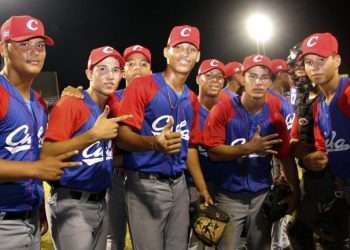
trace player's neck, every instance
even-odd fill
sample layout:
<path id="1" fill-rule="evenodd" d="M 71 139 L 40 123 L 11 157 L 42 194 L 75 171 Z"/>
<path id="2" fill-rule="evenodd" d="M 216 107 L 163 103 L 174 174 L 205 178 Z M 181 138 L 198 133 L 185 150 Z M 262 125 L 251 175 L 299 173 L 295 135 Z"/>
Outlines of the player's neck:
<path id="1" fill-rule="evenodd" d="M 211 110 L 212 107 L 216 104 L 218 100 L 218 96 L 214 97 L 206 95 L 204 95 L 200 90 L 199 93 L 199 97 L 198 97 L 200 104 L 204 106 L 207 110 Z"/>
<path id="2" fill-rule="evenodd" d="M 328 82 L 321 85 L 320 84 L 320 88 L 322 92 L 325 97 L 326 102 L 330 102 L 334 96 L 339 83 L 340 77 L 338 72 L 336 72 L 336 73 Z"/>
<path id="3" fill-rule="evenodd" d="M 243 106 L 248 112 L 253 113 L 257 113 L 262 110 L 263 107 L 265 103 L 265 98 L 261 98 L 257 99 L 250 96 L 245 93 L 244 91 L 241 97 L 241 102 Z"/>
<path id="4" fill-rule="evenodd" d="M 182 93 L 183 91 L 186 80 L 189 74 L 185 74 L 173 71 L 170 67 L 167 67 L 163 73 L 163 76 L 166 83 L 173 89 L 178 93 Z"/>
<path id="5" fill-rule="evenodd" d="M 18 72 L 8 67 L 4 66 L 3 71 L 2 69 L 1 73 L 20 93 L 26 100 L 30 100 L 30 92 L 32 84 L 34 80 L 34 76 L 32 75 L 27 75 L 21 74 Z"/>
<path id="6" fill-rule="evenodd" d="M 233 81 L 231 81 L 227 86 L 228 89 L 232 92 L 237 93 L 237 91 L 238 91 L 240 87 L 239 82 Z"/>
<path id="7" fill-rule="evenodd" d="M 87 90 L 87 92 L 100 109 L 102 111 L 103 111 L 107 102 L 108 97 L 94 90 L 90 87 Z"/>

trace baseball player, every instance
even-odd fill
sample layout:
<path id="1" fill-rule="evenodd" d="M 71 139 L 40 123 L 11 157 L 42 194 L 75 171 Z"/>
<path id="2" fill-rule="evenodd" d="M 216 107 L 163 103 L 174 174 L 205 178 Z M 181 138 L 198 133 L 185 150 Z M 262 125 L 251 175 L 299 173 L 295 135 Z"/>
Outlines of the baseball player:
<path id="1" fill-rule="evenodd" d="M 125 242 L 127 219 L 127 214 L 125 200 L 125 175 L 122 163 L 122 155 L 118 155 L 116 158 L 118 163 L 114 164 L 112 183 L 110 194 L 109 208 L 110 226 L 110 232 L 112 243 L 112 249 L 120 250 L 124 250 Z M 138 77 L 151 74 L 151 54 L 148 49 L 140 45 L 134 45 L 125 49 L 123 53 L 123 57 L 125 61 L 124 71 L 123 73 L 126 84 L 127 88 L 132 80 Z M 125 89 L 116 90 L 116 97 L 120 103 Z"/>
<path id="2" fill-rule="evenodd" d="M 200 103 L 200 129 L 202 130 L 204 127 L 205 121 L 212 107 L 217 103 L 219 99 L 219 95 L 224 85 L 224 64 L 220 61 L 216 59 L 207 59 L 201 62 L 197 75 L 196 80 L 199 87 L 199 92 L 198 99 Z M 211 178 L 216 173 L 215 168 L 212 162 L 208 159 L 208 155 L 206 150 L 202 146 L 198 146 L 199 157 L 200 163 L 205 179 L 210 187 Z M 214 248 L 207 247 L 196 238 L 196 237 L 191 230 L 190 235 L 188 250 L 203 249 L 212 249 Z M 190 197 L 190 202 L 195 203 L 199 201 L 199 196 L 197 191 L 191 178 L 188 176 L 188 182 Z M 212 190 L 209 191 L 213 192 Z"/>
<path id="3" fill-rule="evenodd" d="M 280 94 L 288 98 L 290 98 L 290 87 L 291 89 L 293 83 L 291 77 L 288 72 L 288 65 L 286 61 L 282 59 L 275 59 L 271 61 L 272 72 L 273 74 L 273 80 L 271 88 L 272 89 L 276 91 Z"/>
<path id="4" fill-rule="evenodd" d="M 112 144 L 111 139 L 116 137 L 118 133 L 118 122 L 129 117 L 108 118 L 109 108 L 106 104 L 109 98 L 114 94 L 122 75 L 122 68 L 124 64 L 124 59 L 116 50 L 109 46 L 105 46 L 91 50 L 86 71 L 86 75 L 90 83 L 89 88 L 83 92 L 84 99 L 67 96 L 62 97 L 51 112 L 42 153 L 46 155 L 53 155 L 72 150 L 79 150 L 79 154 L 73 158 L 82 162 L 82 166 L 66 170 L 60 181 L 50 183 L 52 188 L 51 196 L 48 204 L 50 223 L 55 249 L 106 249 L 107 215 L 105 200 L 106 189 L 110 187 L 112 172 Z"/>
<path id="5" fill-rule="evenodd" d="M 41 72 L 46 56 L 46 45 L 54 45 L 53 39 L 45 34 L 44 25 L 39 19 L 29 16 L 12 16 L 1 25 L 1 34 L 0 51 L 4 62 L 4 66 L 0 74 L 0 184 L 0 249 L 40 249 L 40 231 L 45 232 L 45 228 L 40 229 L 39 218 L 44 222 L 45 215 L 44 210 L 40 213 L 39 209 L 43 207 L 43 189 L 41 180 L 56 180 L 61 177 L 64 167 L 77 166 L 80 162 L 63 162 L 64 159 L 71 157 L 73 153 L 64 154 L 39 160 L 39 155 L 47 122 L 46 104 L 31 87 L 36 76 Z"/>
<path id="6" fill-rule="evenodd" d="M 167 45 L 162 52 L 168 63 L 164 72 L 137 78 L 126 88 L 120 107 L 119 114 L 132 114 L 133 118 L 125 122 L 120 128 L 118 143 L 121 148 L 128 151 L 124 156 L 124 166 L 127 171 L 126 198 L 128 210 L 129 222 L 134 249 L 149 249 L 156 250 L 167 249 L 182 250 L 187 248 L 187 243 L 189 220 L 189 200 L 184 172 L 186 168 L 186 162 L 202 197 L 208 202 L 210 197 L 198 164 L 192 163 L 197 152 L 194 147 L 200 142 L 201 137 L 199 129 L 199 104 L 196 96 L 184 83 L 200 56 L 199 47 L 199 30 L 195 27 L 187 25 L 173 27 Z"/>
<path id="7" fill-rule="evenodd" d="M 349 196 L 349 186 L 350 173 L 347 168 L 349 161 L 350 140 L 349 127 L 349 105 L 350 82 L 348 77 L 341 78 L 338 71 L 341 63 L 341 59 L 338 53 L 338 43 L 336 38 L 330 33 L 316 33 L 305 38 L 301 46 L 301 59 L 303 59 L 306 73 L 310 80 L 319 86 L 321 92 L 313 106 L 315 150 L 308 152 L 299 152 L 298 158 L 301 159 L 305 168 L 319 175 L 329 172 L 332 174 L 331 184 L 323 182 L 320 190 L 316 190 L 310 194 L 310 201 L 307 206 L 303 206 L 300 218 L 309 225 L 319 222 L 319 228 L 318 233 L 323 238 L 329 239 L 324 242 L 328 249 L 349 249 Z M 324 197 L 329 197 L 328 203 L 322 202 L 312 202 L 319 200 L 325 200 Z M 293 132 L 298 129 L 298 123 L 294 122 Z"/>
<path id="8" fill-rule="evenodd" d="M 209 113 L 203 133 L 204 143 L 208 148 L 209 157 L 216 162 L 217 171 L 214 182 L 219 188 L 215 199 L 219 207 L 230 215 L 230 221 L 218 246 L 219 249 L 236 249 L 239 245 L 239 240 L 244 224 L 246 224 L 248 249 L 270 249 L 269 241 L 271 229 L 260 209 L 269 188 L 272 183 L 271 168 L 272 153 L 282 160 L 287 180 L 292 185 L 293 193 L 289 200 L 289 212 L 293 211 L 299 192 L 297 173 L 295 163 L 289 155 L 289 134 L 283 113 L 281 112 L 282 102 L 280 98 L 268 93 L 268 88 L 271 83 L 271 63 L 268 57 L 261 55 L 253 55 L 245 58 L 243 63 L 244 91 L 241 97 L 233 95 L 231 99 L 221 100 Z"/>
<path id="9" fill-rule="evenodd" d="M 242 85 L 243 77 L 242 73 L 243 69 L 243 65 L 241 63 L 234 61 L 233 62 L 229 62 L 229 63 L 225 65 L 225 70 L 226 88 L 224 89 L 227 89 L 234 93 L 239 94 L 241 93 L 242 89 Z"/>

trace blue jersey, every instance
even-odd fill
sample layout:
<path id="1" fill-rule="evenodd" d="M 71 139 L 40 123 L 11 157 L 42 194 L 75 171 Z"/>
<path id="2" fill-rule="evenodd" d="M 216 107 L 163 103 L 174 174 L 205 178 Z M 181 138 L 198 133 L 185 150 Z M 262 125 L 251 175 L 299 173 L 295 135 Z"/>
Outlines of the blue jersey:
<path id="1" fill-rule="evenodd" d="M 21 161 L 35 161 L 39 159 L 40 155 L 40 148 L 43 142 L 43 137 L 47 123 L 47 118 L 46 107 L 36 94 L 32 90 L 30 101 L 26 102 L 22 96 L 18 91 L 4 76 L 0 75 L 0 156 L 2 160 Z M 41 180 L 33 179 L 10 182 L 0 182 L 0 212 L 7 211 L 19 212 L 24 211 L 29 211 L 37 208 L 41 205 L 43 198 L 43 190 Z"/>
<path id="2" fill-rule="evenodd" d="M 160 134 L 170 117 L 174 119 L 174 125 L 173 130 L 181 133 L 181 151 L 175 155 L 170 155 L 157 151 L 129 152 L 124 155 L 124 160 L 125 168 L 144 172 L 159 173 L 170 175 L 183 171 L 186 167 L 187 151 L 190 144 L 197 145 L 201 139 L 199 128 L 199 103 L 194 93 L 185 85 L 182 93 L 178 94 L 167 84 L 163 78 L 161 73 L 136 78 L 125 90 L 120 106 L 119 115 L 132 114 L 132 118 L 123 122 L 131 127 L 141 135 L 146 136 L 155 136 Z"/>
<path id="3" fill-rule="evenodd" d="M 315 105 L 314 106 L 314 121 L 315 145 L 317 150 L 328 152 L 329 164 L 331 171 L 337 176 L 344 179 L 350 179 L 350 172 L 348 168 L 350 165 L 350 157 L 349 159 L 350 151 L 350 78 L 342 78 L 340 81 L 333 98 L 329 104 L 326 103 L 323 95 L 319 96 Z"/>
<path id="4" fill-rule="evenodd" d="M 247 143 L 252 138 L 256 131 L 258 125 L 261 129 L 260 135 L 265 136 L 269 134 L 278 133 L 283 142 L 277 148 L 279 158 L 285 158 L 289 153 L 289 134 L 284 116 L 280 111 L 282 103 L 279 98 L 274 98 L 266 97 L 266 101 L 262 109 L 259 113 L 253 114 L 245 110 L 240 101 L 239 96 L 232 96 L 231 99 L 222 100 L 214 106 L 209 115 L 204 129 L 203 136 L 204 144 L 209 148 L 221 145 L 235 145 Z M 251 192 L 258 192 L 262 190 L 266 190 L 272 184 L 271 165 L 272 155 L 266 155 L 250 154 L 238 158 L 234 160 L 216 163 L 217 174 L 216 172 L 214 183 L 224 189 L 231 192 L 240 192 L 244 191 Z"/>
<path id="5" fill-rule="evenodd" d="M 71 168 L 65 168 L 64 174 L 60 180 L 60 185 L 69 188 L 92 192 L 98 192 L 104 190 L 109 187 L 111 183 L 112 161 L 112 144 L 111 140 L 98 140 L 80 151 L 78 155 L 72 157 L 71 161 L 80 161 L 82 166 Z M 84 99 L 82 100 L 77 98 L 65 96 L 55 105 L 50 115 L 47 132 L 45 136 L 45 140 L 56 141 L 61 141 L 66 140 L 84 133 L 93 127 L 101 112 L 98 106 L 91 98 L 88 93 L 84 91 Z"/>

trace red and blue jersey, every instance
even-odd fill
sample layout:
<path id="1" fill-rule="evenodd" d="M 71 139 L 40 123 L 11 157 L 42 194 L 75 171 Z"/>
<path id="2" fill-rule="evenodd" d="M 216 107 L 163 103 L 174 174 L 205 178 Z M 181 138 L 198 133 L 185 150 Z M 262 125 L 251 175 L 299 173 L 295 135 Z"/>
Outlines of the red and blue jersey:
<path id="1" fill-rule="evenodd" d="M 60 180 L 60 185 L 68 188 L 92 192 L 98 192 L 104 190 L 109 187 L 111 183 L 112 163 L 112 140 L 98 140 L 80 151 L 77 155 L 71 158 L 72 161 L 80 161 L 82 166 L 64 169 L 64 174 Z M 79 99 L 74 97 L 66 96 L 62 97 L 53 108 L 51 112 L 47 131 L 45 135 L 45 139 L 51 141 L 63 141 L 84 133 L 93 127 L 97 119 L 101 113 L 100 109 L 85 90 L 84 93 L 84 99 Z"/>
<path id="2" fill-rule="evenodd" d="M 261 129 L 260 135 L 265 136 L 276 132 L 283 141 L 277 148 L 279 158 L 285 158 L 289 153 L 289 134 L 285 120 L 284 114 L 282 114 L 281 109 L 282 104 L 280 99 L 269 96 L 266 96 L 266 101 L 261 111 L 255 114 L 248 112 L 241 104 L 239 96 L 232 96 L 232 98 L 221 101 L 213 107 L 207 119 L 203 134 L 204 145 L 210 148 L 222 145 L 233 145 L 244 144 L 251 140 L 259 125 Z M 268 189 L 272 183 L 271 168 L 272 155 L 249 154 L 230 161 L 216 163 L 216 172 L 214 183 L 224 189 L 231 192 L 257 192 Z"/>
<path id="3" fill-rule="evenodd" d="M 40 97 L 33 91 L 31 91 L 30 101 L 26 101 L 14 86 L 2 75 L 0 75 L 0 156 L 2 160 L 19 161 L 35 161 L 39 159 L 40 155 L 40 149 L 42 145 L 44 133 L 47 125 L 47 114 L 46 106 Z M 35 179 L 26 179 L 26 180 L 7 182 L 0 182 L 0 212 L 12 211 L 13 212 L 20 212 L 33 210 L 39 207 L 43 200 L 43 190 L 41 180 Z"/>
<path id="4" fill-rule="evenodd" d="M 181 133 L 181 151 L 175 155 L 169 155 L 162 152 L 155 151 L 133 152 L 128 152 L 124 154 L 124 163 L 126 169 L 134 170 L 153 173 L 161 173 L 167 175 L 174 175 L 175 173 L 183 171 L 186 167 L 187 151 L 190 145 L 196 146 L 201 141 L 201 136 L 199 126 L 199 111 L 200 105 L 195 94 L 185 85 L 182 94 L 176 93 L 165 81 L 161 73 L 157 73 L 151 75 L 135 78 L 129 86 L 125 89 L 122 101 L 120 106 L 119 115 L 132 114 L 132 118 L 124 121 L 124 123 L 143 136 L 155 136 L 160 134 L 171 116 L 174 121 L 174 125 L 173 130 Z"/>
<path id="5" fill-rule="evenodd" d="M 350 78 L 342 78 L 340 81 L 333 98 L 329 104 L 327 104 L 323 95 L 319 96 L 314 106 L 314 124 L 315 146 L 318 151 L 327 151 L 328 153 L 329 165 L 332 172 L 337 176 L 344 179 L 350 179 L 350 170 L 348 169 L 350 165 L 350 157 L 349 159 L 350 151 Z"/>

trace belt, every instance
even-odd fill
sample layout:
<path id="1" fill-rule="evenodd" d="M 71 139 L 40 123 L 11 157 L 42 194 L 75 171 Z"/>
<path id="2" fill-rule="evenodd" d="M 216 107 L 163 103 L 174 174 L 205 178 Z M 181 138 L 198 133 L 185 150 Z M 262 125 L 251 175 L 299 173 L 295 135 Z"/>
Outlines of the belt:
<path id="1" fill-rule="evenodd" d="M 94 193 L 89 193 L 88 196 L 87 201 L 94 202 L 99 202 L 105 199 L 106 191 L 100 191 L 102 192 Z M 72 199 L 75 199 L 80 200 L 83 196 L 84 192 L 70 190 L 69 193 Z"/>
<path id="2" fill-rule="evenodd" d="M 99 202 L 105 199 L 106 191 L 107 190 L 104 190 L 100 192 L 94 193 L 86 191 L 83 191 L 71 190 L 68 188 L 61 185 L 56 182 L 57 183 L 51 183 L 51 188 L 52 186 L 51 193 L 51 194 L 55 193 L 59 188 L 63 188 L 69 191 L 67 192 L 72 199 L 80 200 L 83 196 L 84 198 L 84 194 L 88 194 L 87 199 L 87 201 L 94 202 Z"/>
<path id="3" fill-rule="evenodd" d="M 22 212 L 0 212 L 0 218 L 2 218 L 2 220 L 25 220 L 30 218 L 33 217 L 34 213 L 33 211 L 26 211 Z"/>
<path id="4" fill-rule="evenodd" d="M 182 171 L 180 172 L 178 172 L 173 175 L 167 175 L 160 173 L 153 173 L 141 172 L 137 172 L 140 179 L 149 179 L 162 181 L 167 182 L 172 182 L 183 176 L 184 172 Z"/>

